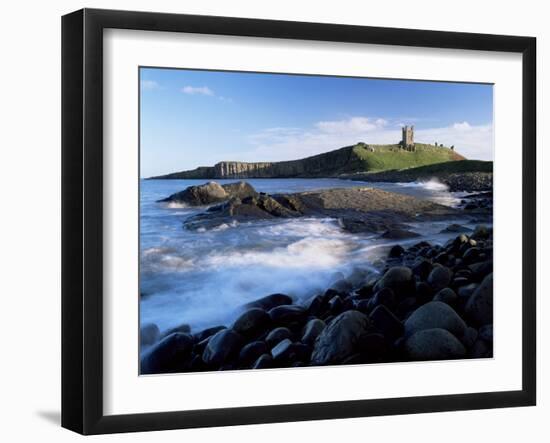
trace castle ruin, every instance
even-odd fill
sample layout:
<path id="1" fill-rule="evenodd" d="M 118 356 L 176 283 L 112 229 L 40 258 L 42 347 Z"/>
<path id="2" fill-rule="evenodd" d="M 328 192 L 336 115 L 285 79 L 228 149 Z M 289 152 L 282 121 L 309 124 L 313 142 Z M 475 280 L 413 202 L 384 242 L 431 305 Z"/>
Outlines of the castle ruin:
<path id="1" fill-rule="evenodd" d="M 402 129 L 402 139 L 400 143 L 402 148 L 408 151 L 413 151 L 415 150 L 414 139 L 414 126 L 404 126 Z"/>

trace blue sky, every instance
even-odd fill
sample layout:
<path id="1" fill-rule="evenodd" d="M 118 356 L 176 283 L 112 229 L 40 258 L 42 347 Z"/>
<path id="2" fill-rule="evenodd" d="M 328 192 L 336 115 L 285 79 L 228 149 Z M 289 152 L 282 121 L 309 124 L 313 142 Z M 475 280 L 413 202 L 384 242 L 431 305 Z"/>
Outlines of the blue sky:
<path id="1" fill-rule="evenodd" d="M 400 127 L 405 124 L 415 124 L 415 141 L 455 145 L 456 150 L 468 158 L 489 160 L 493 159 L 493 89 L 491 85 L 357 78 L 225 72 L 171 69 L 141 68 L 140 75 L 141 115 L 141 177 L 212 165 L 223 160 L 254 161 L 277 161 L 295 159 L 328 151 L 361 141 L 368 143 L 396 143 L 400 138 Z"/>

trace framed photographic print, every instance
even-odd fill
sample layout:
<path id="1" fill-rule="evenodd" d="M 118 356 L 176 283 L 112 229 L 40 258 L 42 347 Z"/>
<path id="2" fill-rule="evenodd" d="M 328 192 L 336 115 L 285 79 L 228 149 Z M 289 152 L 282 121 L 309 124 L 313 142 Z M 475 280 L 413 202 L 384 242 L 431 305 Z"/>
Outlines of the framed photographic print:
<path id="1" fill-rule="evenodd" d="M 536 393 L 535 49 L 535 38 L 250 19 L 84 9 L 62 17 L 63 179 L 62 426 L 84 434 L 92 434 L 535 405 Z"/>

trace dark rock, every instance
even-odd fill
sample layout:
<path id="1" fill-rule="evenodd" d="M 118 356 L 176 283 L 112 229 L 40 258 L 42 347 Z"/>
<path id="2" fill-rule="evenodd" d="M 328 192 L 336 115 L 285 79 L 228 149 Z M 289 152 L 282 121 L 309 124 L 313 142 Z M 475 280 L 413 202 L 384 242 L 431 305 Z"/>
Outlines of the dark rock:
<path id="1" fill-rule="evenodd" d="M 492 343 L 487 342 L 484 340 L 478 338 L 470 350 L 470 358 L 493 358 L 493 348 Z"/>
<path id="2" fill-rule="evenodd" d="M 416 282 L 416 297 L 419 304 L 423 304 L 428 302 L 429 301 L 433 298 L 433 294 L 434 292 L 431 286 L 425 282 Z"/>
<path id="3" fill-rule="evenodd" d="M 473 293 L 476 290 L 479 285 L 475 283 L 472 283 L 465 285 L 458 288 L 458 297 L 462 299 L 468 299 Z"/>
<path id="4" fill-rule="evenodd" d="M 436 328 L 432 329 L 427 329 L 416 332 L 405 341 L 404 348 L 409 358 L 413 360 L 439 360 L 461 358 L 466 355 L 466 350 L 462 344 L 455 336 L 445 329 Z"/>
<path id="5" fill-rule="evenodd" d="M 272 294 L 246 304 L 245 307 L 248 308 L 261 308 L 267 311 L 277 306 L 284 305 L 288 305 L 292 304 L 292 298 L 287 295 L 278 293 L 276 294 Z"/>
<path id="6" fill-rule="evenodd" d="M 196 186 L 191 186 L 180 192 L 171 195 L 165 199 L 159 201 L 164 202 L 175 202 L 184 203 L 195 206 L 204 205 L 221 202 L 229 199 L 230 197 L 222 186 L 216 182 L 209 182 L 205 184 Z"/>
<path id="7" fill-rule="evenodd" d="M 308 315 L 318 316 L 323 313 L 326 308 L 325 300 L 323 295 L 316 295 L 311 298 L 307 301 L 305 305 Z"/>
<path id="8" fill-rule="evenodd" d="M 477 339 L 478 335 L 478 331 L 475 329 L 471 327 L 467 327 L 462 337 L 460 337 L 460 340 L 467 349 L 470 349 L 474 344 Z"/>
<path id="9" fill-rule="evenodd" d="M 185 323 L 178 326 L 171 328 L 164 333 L 163 332 L 163 336 L 167 336 L 173 333 L 177 332 L 186 333 L 190 333 L 191 331 L 191 326 Z"/>
<path id="10" fill-rule="evenodd" d="M 386 287 L 376 292 L 372 298 L 371 306 L 373 308 L 379 305 L 385 305 L 387 308 L 392 309 L 396 306 L 397 302 L 396 296 L 392 289 Z"/>
<path id="11" fill-rule="evenodd" d="M 452 275 L 452 271 L 446 267 L 442 266 L 438 266 L 433 268 L 428 277 L 427 281 L 431 286 L 435 292 L 437 292 L 445 287 L 447 287 L 451 281 Z"/>
<path id="12" fill-rule="evenodd" d="M 464 253 L 462 258 L 463 258 L 464 263 L 469 264 L 477 262 L 481 252 L 481 249 L 476 247 L 469 247 Z"/>
<path id="13" fill-rule="evenodd" d="M 261 355 L 255 362 L 252 366 L 253 369 L 261 369 L 272 368 L 273 366 L 273 359 L 271 355 L 266 353 L 266 354 Z"/>
<path id="14" fill-rule="evenodd" d="M 364 334 L 369 324 L 368 317 L 358 311 L 353 310 L 344 312 L 338 316 L 324 329 L 316 340 L 311 358 L 312 363 L 318 365 L 323 365 L 341 362 L 347 357 L 353 354 L 360 336 Z"/>
<path id="15" fill-rule="evenodd" d="M 193 339 L 191 335 L 182 333 L 174 333 L 166 337 L 146 351 L 141 359 L 141 374 L 153 374 L 175 372 L 182 371 L 193 347 Z"/>
<path id="16" fill-rule="evenodd" d="M 309 345 L 313 345 L 313 344 L 317 338 L 327 325 L 320 319 L 313 319 L 308 322 L 304 328 L 302 336 L 301 342 Z"/>
<path id="17" fill-rule="evenodd" d="M 371 310 L 372 303 L 371 305 L 371 303 L 372 299 L 361 299 L 363 300 L 359 300 L 356 304 L 356 310 L 357 310 L 363 313 L 368 314 Z"/>
<path id="18" fill-rule="evenodd" d="M 482 340 L 487 341 L 485 342 L 492 343 L 493 341 L 493 325 L 491 324 L 487 324 L 479 329 L 478 334 L 479 332 L 478 337 Z"/>
<path id="19" fill-rule="evenodd" d="M 211 327 L 203 330 L 199 332 L 194 335 L 197 342 L 201 342 L 205 340 L 207 338 L 212 336 L 216 333 L 227 328 L 224 326 L 214 326 L 216 327 Z"/>
<path id="20" fill-rule="evenodd" d="M 422 280 L 426 280 L 432 269 L 432 263 L 428 260 L 424 258 L 420 258 L 413 264 L 412 268 L 414 275 L 415 275 L 419 276 Z"/>
<path id="21" fill-rule="evenodd" d="M 303 319 L 307 315 L 307 311 L 304 307 L 296 305 L 281 305 L 273 308 L 269 311 L 269 315 L 274 324 L 287 324 L 295 321 L 299 321 Z"/>
<path id="22" fill-rule="evenodd" d="M 225 329 L 218 332 L 211 337 L 203 353 L 203 361 L 209 365 L 216 366 L 220 366 L 228 362 L 232 357 L 236 355 L 242 343 L 242 339 L 241 335 L 231 329 Z"/>
<path id="23" fill-rule="evenodd" d="M 353 291 L 353 287 L 350 282 L 349 282 L 345 279 L 340 279 L 331 285 L 331 288 L 341 293 L 345 293 Z"/>
<path id="24" fill-rule="evenodd" d="M 434 296 L 433 301 L 437 301 L 445 303 L 451 306 L 455 305 L 457 301 L 458 297 L 456 293 L 450 288 L 443 288 Z"/>
<path id="25" fill-rule="evenodd" d="M 271 354 L 275 361 L 284 361 L 288 360 L 292 351 L 292 347 L 293 343 L 290 339 L 285 339 L 280 342 L 271 350 Z"/>
<path id="26" fill-rule="evenodd" d="M 291 337 L 292 335 L 291 331 L 285 327 L 279 327 L 274 329 L 269 333 L 265 339 L 267 345 L 270 349 L 283 340 Z"/>
<path id="27" fill-rule="evenodd" d="M 367 333 L 360 337 L 357 347 L 360 351 L 362 359 L 357 363 L 370 363 L 382 361 L 388 353 L 389 349 L 388 343 L 384 335 L 377 333 Z"/>
<path id="28" fill-rule="evenodd" d="M 465 313 L 468 319 L 474 324 L 478 326 L 482 326 L 493 323 L 493 275 L 492 273 L 487 276 L 473 293 L 468 300 L 465 307 Z"/>
<path id="29" fill-rule="evenodd" d="M 445 229 L 440 232 L 442 233 L 458 233 L 471 232 L 471 229 L 467 227 L 457 224 L 450 224 L 452 225 L 448 225 Z"/>
<path id="30" fill-rule="evenodd" d="M 471 271 L 474 279 L 477 281 L 481 281 L 487 275 L 492 272 L 493 268 L 493 261 L 485 261 L 471 264 L 468 267 Z"/>
<path id="31" fill-rule="evenodd" d="M 239 354 L 238 361 L 241 366 L 249 366 L 253 364 L 260 356 L 270 352 L 265 342 L 261 341 L 254 341 L 244 346 L 241 350 Z"/>
<path id="32" fill-rule="evenodd" d="M 389 229 L 382 234 L 381 237 L 387 239 L 397 239 L 395 240 L 404 239 L 417 237 L 421 236 L 419 234 L 412 231 L 407 230 L 403 229 Z"/>
<path id="33" fill-rule="evenodd" d="M 437 301 L 432 301 L 420 307 L 412 313 L 405 323 L 405 332 L 408 337 L 419 331 L 427 329 L 440 328 L 448 331 L 458 337 L 462 337 L 466 328 L 466 324 L 454 310 L 454 309 L 445 303 Z"/>
<path id="34" fill-rule="evenodd" d="M 343 302 L 339 295 L 338 297 L 338 295 L 335 296 L 329 300 L 328 305 L 331 313 L 336 315 L 338 314 L 342 311 L 343 307 Z"/>
<path id="35" fill-rule="evenodd" d="M 373 325 L 389 339 L 392 341 L 403 335 L 404 331 L 403 323 L 384 305 L 378 305 L 372 312 L 369 317 Z"/>
<path id="36" fill-rule="evenodd" d="M 140 346 L 147 346 L 151 345 L 157 341 L 160 337 L 160 331 L 157 325 L 152 323 L 144 324 L 140 329 Z"/>
<path id="37" fill-rule="evenodd" d="M 394 245 L 390 250 L 388 256 L 390 258 L 397 258 L 402 256 L 405 251 L 403 247 L 399 245 Z"/>
<path id="38" fill-rule="evenodd" d="M 411 297 L 407 297 L 402 300 L 398 305 L 395 312 L 401 318 L 405 317 L 405 315 L 418 306 L 417 303 L 416 297 L 412 296 Z"/>
<path id="39" fill-rule="evenodd" d="M 483 225 L 477 225 L 471 237 L 477 240 L 490 238 L 489 237 L 491 233 L 491 232 L 487 226 Z"/>
<path id="40" fill-rule="evenodd" d="M 263 330 L 267 330 L 271 323 L 271 319 L 268 313 L 264 310 L 260 308 L 251 308 L 239 316 L 233 325 L 232 329 L 236 332 L 246 337 L 251 337 Z"/>
<path id="41" fill-rule="evenodd" d="M 408 292 L 413 293 L 415 288 L 412 270 L 410 268 L 403 266 L 397 266 L 389 269 L 377 283 L 373 289 L 376 292 L 385 288 L 390 288 L 398 295 L 407 295 Z"/>

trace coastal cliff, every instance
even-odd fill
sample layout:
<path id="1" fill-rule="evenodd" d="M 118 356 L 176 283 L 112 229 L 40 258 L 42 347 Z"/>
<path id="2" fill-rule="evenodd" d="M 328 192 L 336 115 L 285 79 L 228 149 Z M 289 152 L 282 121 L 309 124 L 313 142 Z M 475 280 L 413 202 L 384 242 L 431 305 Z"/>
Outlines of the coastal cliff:
<path id="1" fill-rule="evenodd" d="M 414 152 L 402 149 L 399 145 L 369 145 L 361 143 L 351 146 L 345 147 L 325 153 L 297 160 L 277 162 L 257 162 L 251 163 L 235 161 L 223 161 L 209 167 L 201 167 L 191 170 L 172 173 L 150 178 L 154 179 L 214 179 L 255 178 L 299 178 L 330 177 L 357 172 L 376 171 L 407 168 L 465 159 L 450 148 L 439 146 L 423 144 L 416 144 Z"/>

